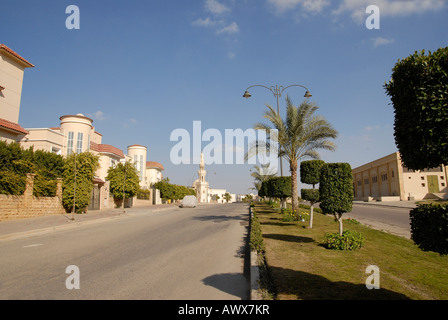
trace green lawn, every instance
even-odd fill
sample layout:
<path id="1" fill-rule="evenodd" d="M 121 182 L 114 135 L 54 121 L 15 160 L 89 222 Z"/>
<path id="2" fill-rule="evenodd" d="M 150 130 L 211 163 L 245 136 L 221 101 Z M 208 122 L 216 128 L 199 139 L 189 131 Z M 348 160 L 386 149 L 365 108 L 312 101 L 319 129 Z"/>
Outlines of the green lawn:
<path id="1" fill-rule="evenodd" d="M 297 299 L 437 299 L 448 299 L 448 256 L 442 256 L 437 253 L 422 251 L 410 240 L 370 228 L 344 219 L 344 230 L 352 230 L 360 232 L 364 235 L 365 241 L 363 248 L 353 251 L 330 250 L 323 247 L 321 243 L 326 232 L 338 232 L 338 223 L 330 216 L 314 213 L 313 229 L 308 228 L 309 222 L 284 222 L 279 211 L 265 204 L 255 204 L 255 211 L 261 225 L 266 252 L 266 259 L 274 291 L 274 299 L 284 300 Z M 368 275 L 365 269 L 370 265 L 377 265 L 380 271 L 380 290 L 368 290 L 365 285 Z"/>

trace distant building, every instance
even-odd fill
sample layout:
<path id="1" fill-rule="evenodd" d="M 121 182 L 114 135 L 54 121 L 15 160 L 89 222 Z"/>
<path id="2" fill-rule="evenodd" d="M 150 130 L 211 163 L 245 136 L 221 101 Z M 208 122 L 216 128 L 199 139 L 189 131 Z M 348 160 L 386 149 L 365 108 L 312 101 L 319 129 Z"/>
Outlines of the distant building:
<path id="1" fill-rule="evenodd" d="M 445 165 L 441 165 L 440 167 L 414 171 L 403 166 L 399 152 L 394 153 L 353 169 L 354 192 L 355 200 L 370 201 L 374 200 L 379 201 L 388 201 L 399 200 L 403 201 L 410 200 L 419 200 L 431 198 L 448 198 L 447 175 L 447 170 Z"/>
<path id="2" fill-rule="evenodd" d="M 209 202 L 209 184 L 206 180 L 205 178 L 206 174 L 205 165 L 203 155 L 201 152 L 201 159 L 198 172 L 198 179 L 194 181 L 194 182 L 192 186 L 196 193 L 196 198 L 197 196 L 198 203 L 204 203 Z"/>

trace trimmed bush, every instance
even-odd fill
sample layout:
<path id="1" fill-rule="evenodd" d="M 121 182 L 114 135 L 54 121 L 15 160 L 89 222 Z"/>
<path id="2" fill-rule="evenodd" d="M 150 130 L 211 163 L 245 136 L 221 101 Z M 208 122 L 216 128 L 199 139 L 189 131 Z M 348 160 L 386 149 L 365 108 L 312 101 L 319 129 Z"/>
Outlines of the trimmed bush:
<path id="1" fill-rule="evenodd" d="M 15 195 L 23 195 L 26 187 L 26 176 L 18 174 L 11 171 L 0 171 L 0 194 Z"/>
<path id="2" fill-rule="evenodd" d="M 433 251 L 442 254 L 448 254 L 448 204 L 422 204 L 410 211 L 411 227 L 411 237 L 415 244 L 425 251 Z"/>
<path id="3" fill-rule="evenodd" d="M 327 249 L 342 250 L 353 250 L 361 248 L 364 244 L 364 237 L 361 233 L 354 231 L 346 230 L 340 235 L 337 233 L 326 233 L 324 237 L 323 244 Z"/>
<path id="4" fill-rule="evenodd" d="M 251 220 L 251 225 L 250 240 L 249 242 L 251 250 L 255 251 L 260 254 L 264 254 L 265 250 L 261 228 L 259 221 L 255 213 L 253 213 L 253 216 Z"/>

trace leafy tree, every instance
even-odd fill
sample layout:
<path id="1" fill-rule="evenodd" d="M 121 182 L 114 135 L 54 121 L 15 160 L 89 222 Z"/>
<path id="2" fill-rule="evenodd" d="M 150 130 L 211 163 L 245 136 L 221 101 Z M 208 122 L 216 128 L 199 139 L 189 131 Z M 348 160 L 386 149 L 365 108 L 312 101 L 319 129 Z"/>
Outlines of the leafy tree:
<path id="1" fill-rule="evenodd" d="M 255 179 L 254 185 L 255 185 L 257 191 L 259 192 L 261 188 L 263 182 L 276 175 L 276 172 L 271 168 L 269 163 L 260 166 L 256 165 L 254 167 L 255 171 L 251 172 L 251 176 Z"/>
<path id="2" fill-rule="evenodd" d="M 291 197 L 292 194 L 291 189 L 291 177 L 287 176 L 288 177 L 274 177 L 269 179 L 268 182 L 268 194 L 270 197 L 277 198 L 284 200 L 287 198 Z"/>
<path id="3" fill-rule="evenodd" d="M 320 201 L 320 207 L 324 214 L 333 214 L 339 223 L 339 235 L 342 236 L 343 230 L 342 217 L 343 213 L 351 211 L 354 197 L 353 188 L 353 180 L 351 166 L 347 163 L 329 163 L 322 166 L 322 167 L 319 185 Z"/>
<path id="4" fill-rule="evenodd" d="M 182 199 L 187 195 L 196 195 L 195 190 L 184 186 L 169 183 L 169 178 L 166 178 L 154 184 L 154 187 L 159 190 L 160 190 L 160 195 L 162 199 L 167 200 L 178 200 Z"/>
<path id="5" fill-rule="evenodd" d="M 261 197 L 269 197 L 268 190 L 268 181 L 270 180 L 266 180 L 261 183 L 261 187 L 260 188 L 258 191 L 258 195 Z"/>
<path id="6" fill-rule="evenodd" d="M 387 94 L 391 99 L 395 114 L 394 131 L 395 141 L 405 167 L 416 170 L 434 167 L 448 163 L 448 46 L 433 52 L 429 52 L 426 56 L 425 51 L 417 52 L 404 59 L 398 61 L 394 67 L 391 80 L 384 85 Z"/>
<path id="7" fill-rule="evenodd" d="M 228 193 L 228 192 L 224 194 L 224 199 L 225 199 L 227 203 L 231 200 L 231 196 L 230 193 Z"/>
<path id="8" fill-rule="evenodd" d="M 138 193 L 140 189 L 139 182 L 139 174 L 137 170 L 134 165 L 130 162 L 126 162 L 125 164 L 119 162 L 115 167 L 111 167 L 108 169 L 108 173 L 106 177 L 106 180 L 110 181 L 110 191 L 115 199 L 120 199 L 124 201 L 126 198 L 130 198 L 134 197 Z"/>
<path id="9" fill-rule="evenodd" d="M 278 135 L 277 140 L 279 149 L 278 156 L 288 160 L 291 174 L 292 209 L 298 211 L 298 184 L 297 177 L 298 161 L 305 158 L 318 159 L 320 154 L 316 151 L 321 149 L 334 151 L 335 147 L 334 143 L 327 139 L 333 139 L 337 137 L 337 131 L 326 121 L 324 117 L 314 115 L 318 108 L 316 104 L 305 101 L 301 103 L 299 107 L 294 106 L 288 96 L 286 99 L 286 118 L 284 121 L 278 112 L 268 105 L 264 117 L 269 120 L 272 126 L 260 123 L 255 125 L 254 128 L 260 130 L 265 130 L 278 129 Z M 264 147 L 258 140 L 256 145 L 251 147 L 246 157 L 252 156 Z M 273 150 L 273 144 L 268 142 L 265 146 L 266 149 Z"/>
<path id="10" fill-rule="evenodd" d="M 69 155 L 65 160 L 63 168 L 63 204 L 66 209 L 73 210 L 74 202 L 75 200 L 75 212 L 80 212 L 88 206 L 89 204 L 93 187 L 93 181 L 96 170 L 99 168 L 99 157 L 89 152 L 82 153 Z M 75 189 L 75 162 L 76 164 L 76 192 Z"/>
<path id="11" fill-rule="evenodd" d="M 319 201 L 319 190 L 315 189 L 315 185 L 319 183 L 320 179 L 321 168 L 325 162 L 322 160 L 312 160 L 301 162 L 300 167 L 300 178 L 302 183 L 309 184 L 313 185 L 313 189 L 301 189 L 301 197 L 305 200 L 310 201 L 310 220 L 309 227 L 312 228 L 313 224 L 313 215 L 314 209 L 313 205 Z"/>

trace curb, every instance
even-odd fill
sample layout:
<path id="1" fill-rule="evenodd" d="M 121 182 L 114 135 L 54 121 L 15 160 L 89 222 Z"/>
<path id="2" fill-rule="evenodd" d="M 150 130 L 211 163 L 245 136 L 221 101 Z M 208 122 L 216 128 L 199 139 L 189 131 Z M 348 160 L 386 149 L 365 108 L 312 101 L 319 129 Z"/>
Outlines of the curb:
<path id="1" fill-rule="evenodd" d="M 250 266 L 249 271 L 250 275 L 250 295 L 249 300 L 263 300 L 261 297 L 259 293 L 259 273 L 258 260 L 258 256 L 257 252 L 250 249 L 249 248 L 250 252 Z M 252 213 L 252 209 L 249 205 L 249 240 L 250 238 L 252 221 L 253 211 Z"/>
<path id="2" fill-rule="evenodd" d="M 250 300 L 263 300 L 260 295 L 259 292 L 259 268 L 257 262 L 258 255 L 256 251 L 251 251 L 250 258 L 251 262 L 250 267 L 250 286 L 251 284 L 250 293 Z"/>

